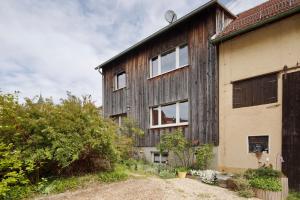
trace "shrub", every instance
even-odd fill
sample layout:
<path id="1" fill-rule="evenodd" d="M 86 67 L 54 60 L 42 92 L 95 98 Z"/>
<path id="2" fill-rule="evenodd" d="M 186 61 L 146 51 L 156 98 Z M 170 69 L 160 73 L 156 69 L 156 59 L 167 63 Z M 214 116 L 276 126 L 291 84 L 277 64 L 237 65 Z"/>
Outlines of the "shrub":
<path id="1" fill-rule="evenodd" d="M 213 157 L 213 145 L 211 144 L 205 144 L 198 148 L 197 147 L 196 154 L 196 163 L 198 168 L 202 170 L 207 169 L 209 164 Z"/>
<path id="2" fill-rule="evenodd" d="M 231 187 L 232 189 L 236 191 L 237 191 L 238 195 L 242 197 L 249 198 L 253 197 L 254 195 L 254 193 L 248 180 L 246 179 L 242 176 L 237 176 L 230 180 L 231 184 Z"/>
<path id="3" fill-rule="evenodd" d="M 161 170 L 159 173 L 159 177 L 163 178 L 164 179 L 169 179 L 177 177 L 176 176 L 176 171 L 172 170 L 171 170 L 163 169 L 165 170 Z"/>
<path id="4" fill-rule="evenodd" d="M 13 145 L 9 144 L 8 146 L 3 143 L 0 143 L 0 181 L 1 179 L 0 186 L 0 197 L 5 198 L 3 197 L 10 196 L 16 196 L 16 194 L 14 194 L 14 190 L 19 190 L 19 186 L 25 186 L 29 184 L 29 180 L 26 173 L 32 172 L 33 168 L 33 164 L 30 162 L 25 163 L 22 159 L 21 156 L 21 152 L 13 149 Z M 22 191 L 18 192 L 22 194 Z"/>
<path id="5" fill-rule="evenodd" d="M 102 182 L 108 183 L 113 182 L 125 180 L 128 178 L 128 174 L 126 173 L 124 168 L 120 166 L 118 166 L 114 171 L 108 172 L 104 172 L 99 174 L 98 176 L 98 180 Z"/>
<path id="6" fill-rule="evenodd" d="M 176 165 L 187 167 L 191 166 L 192 160 L 193 150 L 191 144 L 187 141 L 182 132 L 179 128 L 173 132 L 169 133 L 166 133 L 161 136 L 161 140 L 160 144 L 158 144 L 157 148 L 159 149 L 161 153 L 168 151 L 173 152 L 178 159 L 179 159 L 180 163 Z"/>
<path id="7" fill-rule="evenodd" d="M 281 183 L 278 178 L 272 178 L 262 177 L 258 177 L 249 180 L 250 185 L 254 188 L 265 190 L 272 191 L 281 191 L 282 188 Z"/>
<path id="8" fill-rule="evenodd" d="M 272 169 L 273 168 L 267 167 L 261 167 L 257 169 L 249 169 L 245 172 L 244 176 L 248 179 L 251 179 L 259 177 L 276 178 L 280 178 L 282 174 L 280 171 Z"/>

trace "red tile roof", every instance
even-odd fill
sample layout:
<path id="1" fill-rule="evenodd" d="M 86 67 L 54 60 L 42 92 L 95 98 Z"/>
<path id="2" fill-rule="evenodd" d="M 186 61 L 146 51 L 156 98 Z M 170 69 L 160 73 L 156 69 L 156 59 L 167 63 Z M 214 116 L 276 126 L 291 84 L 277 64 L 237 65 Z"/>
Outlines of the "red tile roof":
<path id="1" fill-rule="evenodd" d="M 241 13 L 237 15 L 237 18 L 232 21 L 216 38 L 220 38 L 229 35 L 233 33 L 247 28 L 258 23 L 265 21 L 272 17 L 276 16 L 289 11 L 295 8 L 300 7 L 300 0 L 270 0 L 266 2 L 246 11 Z"/>

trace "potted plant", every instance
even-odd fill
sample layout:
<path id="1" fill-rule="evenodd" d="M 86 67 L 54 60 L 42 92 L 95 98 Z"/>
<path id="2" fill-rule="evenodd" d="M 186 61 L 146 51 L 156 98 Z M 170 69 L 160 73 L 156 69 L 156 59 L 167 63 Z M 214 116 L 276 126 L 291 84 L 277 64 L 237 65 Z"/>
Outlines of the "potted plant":
<path id="1" fill-rule="evenodd" d="M 177 168 L 177 174 L 179 178 L 185 178 L 187 173 L 187 169 L 184 167 L 181 167 Z"/>

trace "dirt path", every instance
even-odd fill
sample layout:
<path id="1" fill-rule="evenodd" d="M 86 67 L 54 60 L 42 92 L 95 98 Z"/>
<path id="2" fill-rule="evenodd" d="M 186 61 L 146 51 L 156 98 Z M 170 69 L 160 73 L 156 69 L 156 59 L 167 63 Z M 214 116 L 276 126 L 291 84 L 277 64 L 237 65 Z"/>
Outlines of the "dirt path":
<path id="1" fill-rule="evenodd" d="M 87 188 L 78 190 L 71 192 L 66 192 L 61 194 L 39 198 L 35 199 L 42 200 L 135 200 L 139 199 L 156 200 L 175 200 L 179 199 L 198 200 L 202 199 L 207 200 L 240 200 L 245 199 L 239 197 L 234 193 L 225 189 L 218 187 L 204 184 L 196 180 L 188 179 L 174 179 L 164 180 L 153 177 L 146 178 L 130 179 L 126 181 L 109 184 L 98 184 L 92 185 Z"/>

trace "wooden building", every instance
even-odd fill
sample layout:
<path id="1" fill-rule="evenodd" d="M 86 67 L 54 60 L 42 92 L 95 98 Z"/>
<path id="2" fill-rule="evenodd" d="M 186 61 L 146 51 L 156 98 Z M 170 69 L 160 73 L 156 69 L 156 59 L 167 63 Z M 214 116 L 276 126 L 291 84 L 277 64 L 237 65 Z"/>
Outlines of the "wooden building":
<path id="1" fill-rule="evenodd" d="M 105 117 L 114 117 L 121 121 L 124 116 L 133 118 L 145 132 L 145 136 L 137 139 L 138 147 L 152 147 L 152 155 L 155 150 L 155 146 L 159 141 L 162 133 L 171 131 L 177 128 L 182 128 L 186 137 L 196 144 L 213 143 L 217 146 L 219 142 L 218 127 L 218 80 L 217 55 L 216 48 L 210 43 L 210 38 L 221 30 L 234 16 L 221 4 L 215 0 L 209 2 L 136 44 L 97 67 L 103 75 L 103 109 Z M 153 160 L 149 150 L 146 157 Z"/>
<path id="2" fill-rule="evenodd" d="M 219 46 L 219 99 L 219 130 L 220 141 L 218 151 L 218 165 L 220 170 L 231 171 L 239 171 L 249 168 L 256 168 L 264 164 L 271 164 L 275 169 L 282 170 L 289 179 L 289 186 L 293 189 L 300 191 L 300 69 L 300 0 L 272 0 L 239 14 L 218 36 L 214 38 L 213 43 Z"/>

